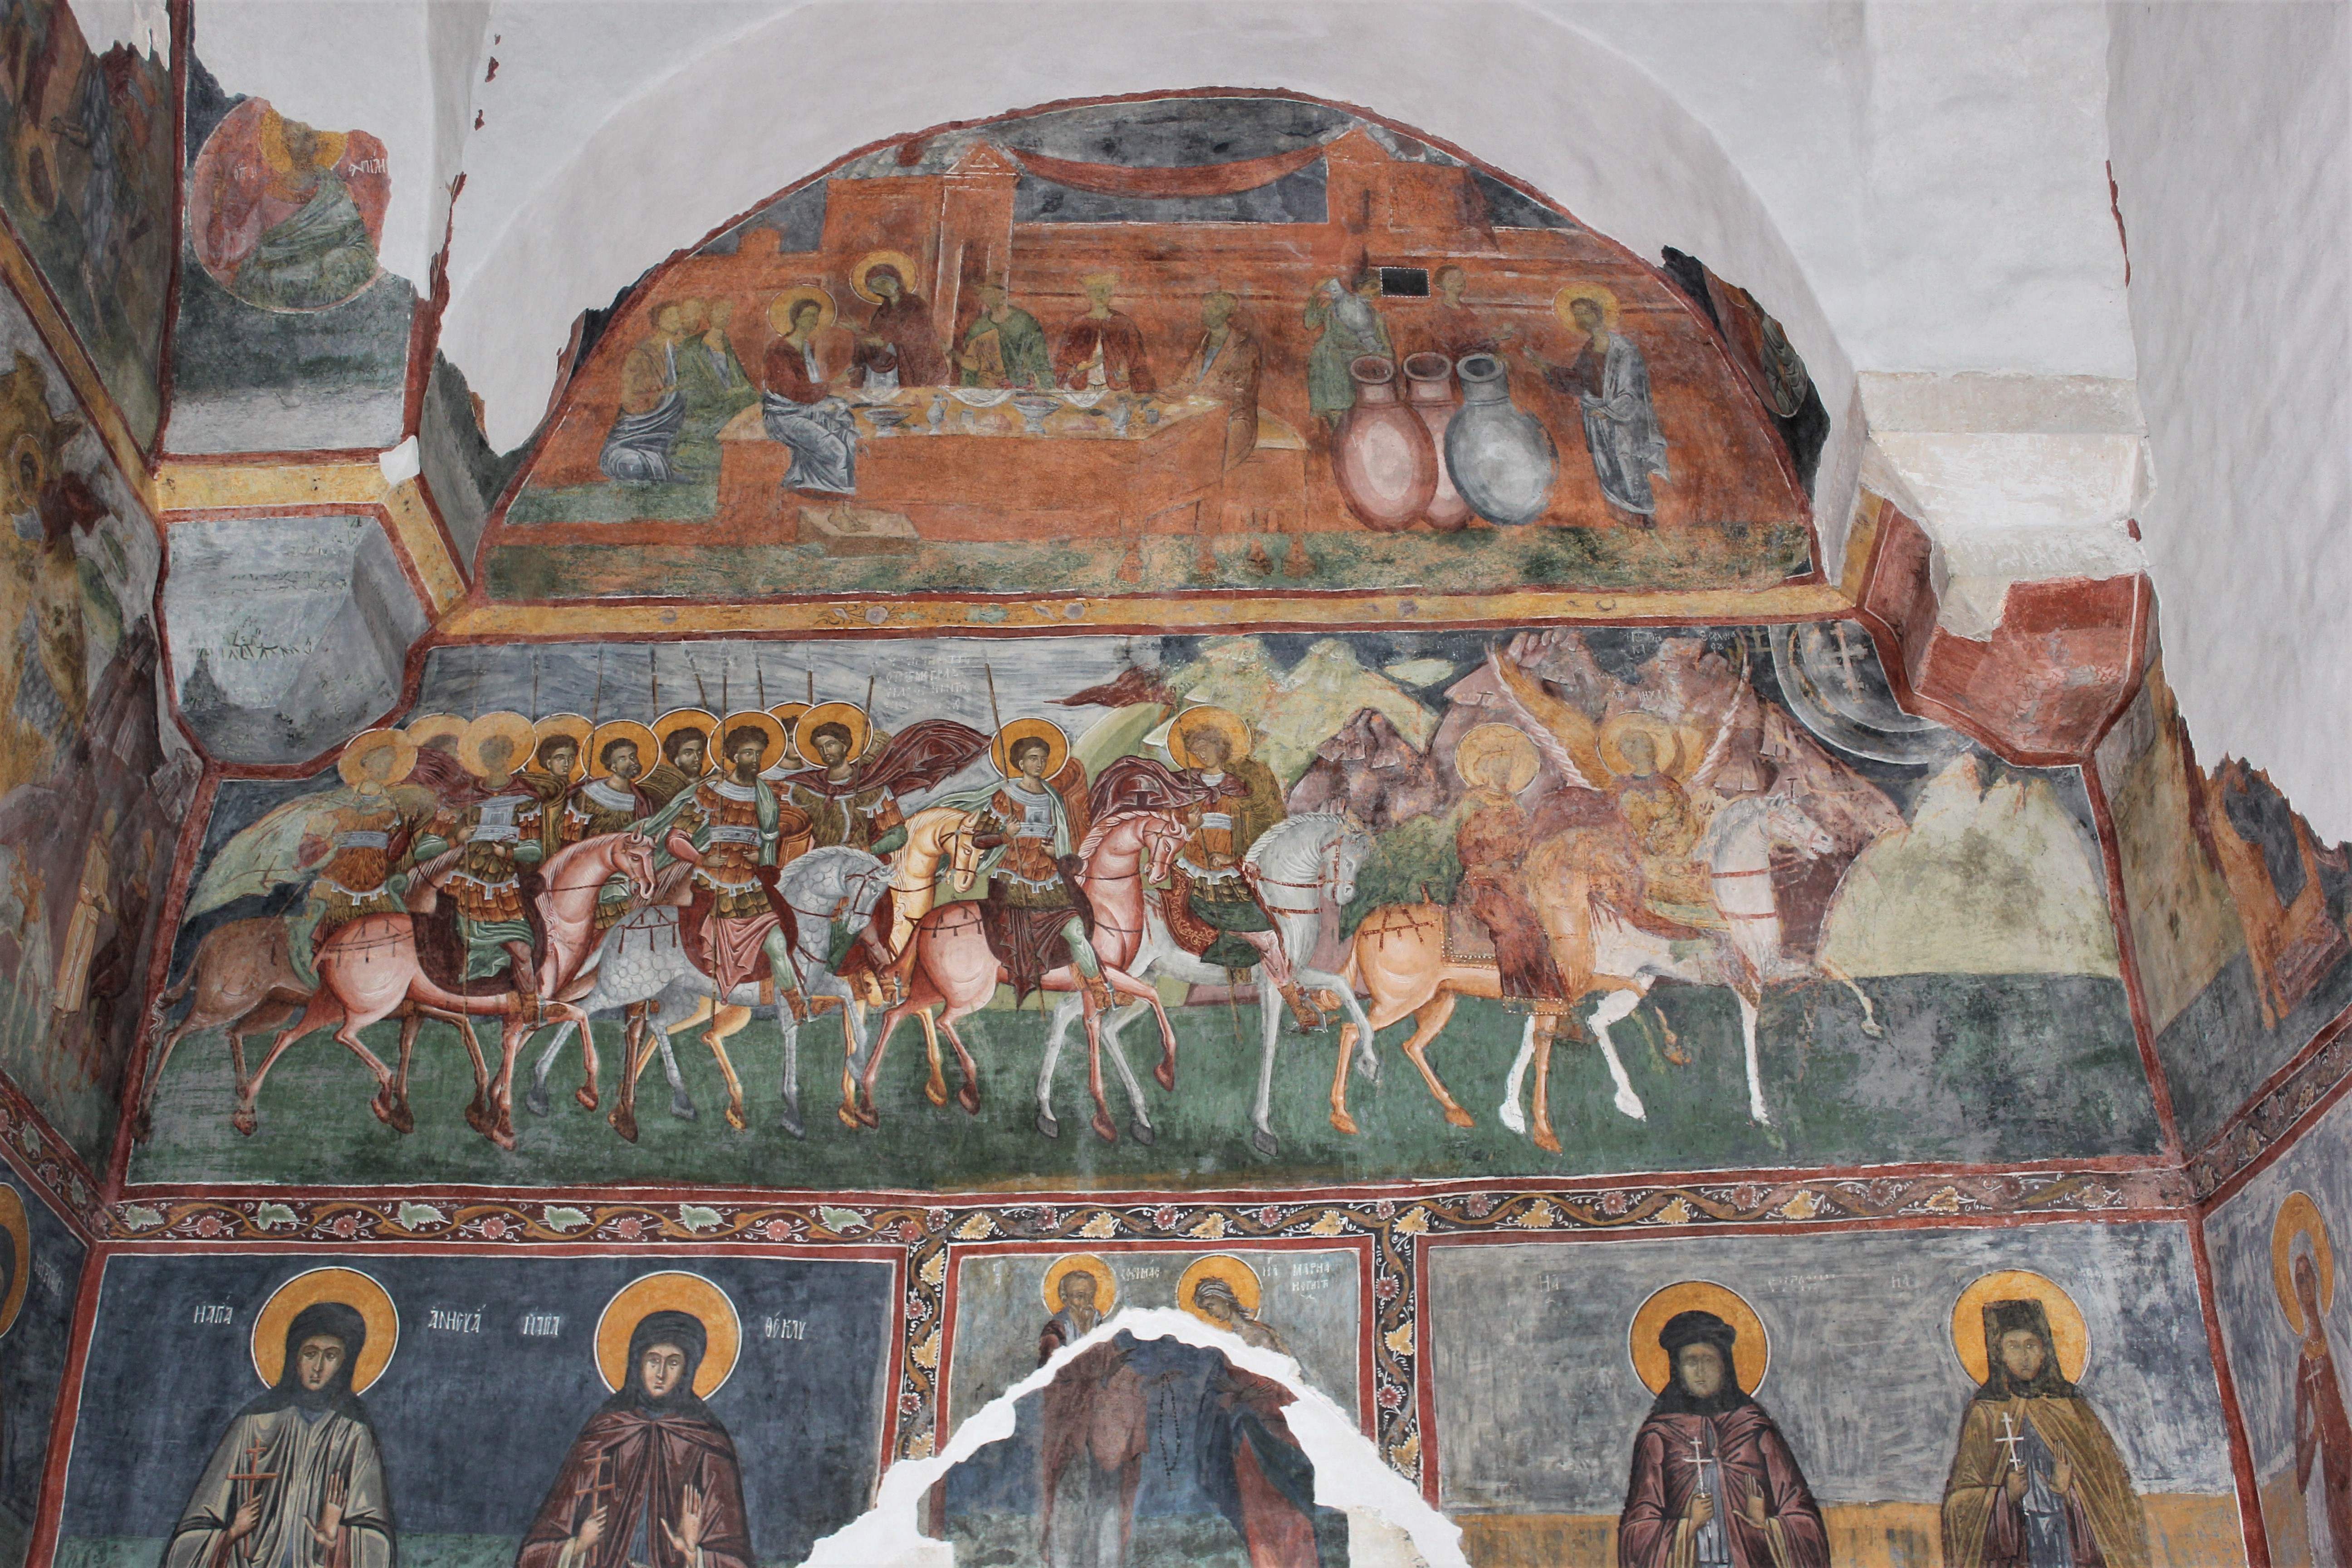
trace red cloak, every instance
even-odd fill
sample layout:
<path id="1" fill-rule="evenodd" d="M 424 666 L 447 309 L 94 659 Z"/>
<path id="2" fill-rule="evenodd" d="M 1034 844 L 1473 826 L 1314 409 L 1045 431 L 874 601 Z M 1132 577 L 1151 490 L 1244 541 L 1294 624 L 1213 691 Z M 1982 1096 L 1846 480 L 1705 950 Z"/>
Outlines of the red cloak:
<path id="1" fill-rule="evenodd" d="M 1768 1520 L 1779 1521 L 1789 1550 L 1790 1568 L 1831 1568 L 1825 1524 L 1787 1442 L 1761 1407 L 1748 1401 L 1717 1416 L 1674 1413 L 1651 1415 L 1636 1435 L 1627 1496 L 1619 1532 L 1620 1568 L 1667 1568 L 1680 1523 L 1698 1486 L 1698 1471 L 1693 1461 L 1693 1440 L 1720 1458 L 1717 1493 L 1734 1568 L 1776 1568 L 1768 1532 L 1753 1528 L 1742 1514 L 1742 1501 L 1752 1489 L 1761 1492 Z"/>
<path id="2" fill-rule="evenodd" d="M 705 1499 L 701 1568 L 753 1568 L 737 1455 L 725 1429 L 693 1400 L 689 1406 L 668 1408 L 614 1400 L 588 1421 L 576 1439 L 520 1547 L 516 1568 L 555 1568 L 562 1549 L 601 1501 L 607 1512 L 603 1534 L 582 1568 L 628 1568 L 641 1518 L 646 1523 L 647 1568 L 687 1568 L 687 1558 L 674 1548 L 664 1526 L 677 1527 L 684 1489 L 695 1485 Z"/>

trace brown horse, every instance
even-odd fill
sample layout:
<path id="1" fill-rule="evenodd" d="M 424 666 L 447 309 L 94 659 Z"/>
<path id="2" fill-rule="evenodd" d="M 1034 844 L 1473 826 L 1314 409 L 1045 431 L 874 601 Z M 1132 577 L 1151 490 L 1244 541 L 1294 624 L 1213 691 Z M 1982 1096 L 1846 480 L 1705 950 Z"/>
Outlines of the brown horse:
<path id="1" fill-rule="evenodd" d="M 137 1135 L 152 1131 L 152 1100 L 172 1048 L 202 1028 L 226 1026 L 237 1083 L 232 1125 L 248 1136 L 257 1129 L 257 1095 L 268 1073 L 289 1045 L 318 1028 L 338 1024 L 334 1035 L 375 1074 L 380 1087 L 370 1106 L 378 1117 L 404 1133 L 413 1127 L 405 1091 L 415 1032 L 425 1016 L 457 1024 L 476 1070 L 476 1094 L 467 1111 L 467 1123 L 504 1147 L 512 1148 L 510 1087 L 514 1058 L 530 1033 L 550 1016 L 580 1018 L 577 1009 L 562 1001 L 546 1001 L 530 1016 L 513 991 L 464 997 L 442 988 L 422 972 L 413 916 L 431 912 L 436 897 L 429 878 L 419 878 L 406 895 L 410 912 L 370 915 L 338 927 L 320 943 L 315 963 L 321 983 L 315 991 L 303 989 L 289 965 L 283 922 L 266 919 L 233 922 L 207 934 L 181 984 L 159 1001 L 158 1013 L 195 989 L 197 1004 L 165 1042 L 142 1096 Z M 652 896 L 652 844 L 640 837 L 615 834 L 589 839 L 562 850 L 546 864 L 538 905 L 547 934 L 540 977 L 541 997 L 557 997 L 573 984 L 579 966 L 593 950 L 593 908 L 598 889 L 614 874 L 626 875 L 640 898 Z M 399 1072 L 394 1074 L 361 1041 L 358 1031 L 395 1014 L 403 1019 Z M 502 1068 L 494 1085 L 467 1017 L 502 1017 Z M 245 1069 L 244 1037 L 295 1015 L 249 1078 Z"/>

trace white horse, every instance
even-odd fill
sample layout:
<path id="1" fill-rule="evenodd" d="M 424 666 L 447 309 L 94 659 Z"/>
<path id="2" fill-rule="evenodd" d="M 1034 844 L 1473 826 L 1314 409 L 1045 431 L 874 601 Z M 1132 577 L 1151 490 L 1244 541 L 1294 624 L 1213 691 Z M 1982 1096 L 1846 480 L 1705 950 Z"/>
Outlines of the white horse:
<path id="1" fill-rule="evenodd" d="M 1359 1028 L 1359 1061 L 1369 1078 L 1377 1074 L 1379 1058 L 1370 1047 L 1373 1033 L 1352 988 L 1340 975 L 1307 966 L 1318 942 L 1325 902 L 1342 908 L 1355 900 L 1357 873 L 1374 845 L 1365 827 L 1343 812 L 1323 811 L 1295 816 L 1267 830 L 1244 857 L 1299 985 L 1334 992 Z M 1152 898 L 1146 900 L 1146 932 L 1140 951 L 1126 972 L 1139 978 L 1151 971 L 1194 985 L 1226 985 L 1234 975 L 1185 952 L 1170 933 Z M 1259 965 L 1243 973 L 1253 977 L 1258 992 L 1261 1054 L 1251 1138 L 1254 1148 L 1268 1158 L 1279 1151 L 1269 1123 L 1271 1088 L 1284 999 Z M 1130 1136 L 1147 1146 L 1155 1140 L 1141 1086 L 1125 1057 L 1118 1035 L 1148 1007 L 1138 1001 L 1105 1016 L 1101 1037 L 1131 1102 Z M 1074 993 L 1058 998 L 1038 1082 L 1038 1130 L 1049 1138 L 1059 1134 L 1052 1102 L 1053 1079 L 1067 1030 L 1080 1012 L 1080 999 Z"/>
<path id="2" fill-rule="evenodd" d="M 833 933 L 836 921 L 861 940 L 891 876 L 888 865 L 873 856 L 847 847 L 821 847 L 794 858 L 781 871 L 777 889 L 796 918 L 791 960 L 803 994 L 835 998 L 842 1006 L 847 1054 L 854 1063 L 865 1053 L 863 999 L 833 971 Z M 677 931 L 677 910 L 659 907 L 641 910 L 609 933 L 598 954 L 595 988 L 576 1005 L 585 1013 L 621 1008 L 666 995 L 695 996 L 749 1010 L 764 1003 L 758 984 L 743 984 L 721 999 L 715 984 L 692 962 Z M 793 1137 L 805 1136 L 797 1088 L 797 1032 L 799 1026 L 781 988 L 770 999 L 782 1039 L 781 1126 Z M 632 1040 L 613 1121 L 628 1137 L 634 1131 L 634 1084 L 650 1052 Z M 526 1103 L 536 1114 L 547 1113 L 546 1080 L 573 1026 L 566 1022 L 536 1063 Z M 740 1131 L 747 1125 L 740 1083 L 716 1030 L 705 1033 L 729 1087 L 728 1122 Z M 669 1047 L 666 1029 L 653 1028 L 673 1090 L 673 1111 L 691 1119 L 693 1110 Z"/>
<path id="3" fill-rule="evenodd" d="M 1850 977 L 1822 960 L 1808 964 L 1786 954 L 1770 876 L 1770 850 L 1777 846 L 1791 848 L 1811 860 L 1833 850 L 1836 842 L 1792 797 L 1770 795 L 1736 798 L 1718 808 L 1692 853 L 1709 867 L 1711 898 L 1727 926 L 1702 951 L 1643 931 L 1601 909 L 1592 911 L 1595 990 L 1606 993 L 1589 1019 L 1615 1087 L 1614 1106 L 1630 1119 L 1646 1120 L 1646 1111 L 1613 1045 L 1609 1027 L 1631 1015 L 1659 978 L 1727 986 L 1739 1005 L 1751 1121 L 1766 1126 L 1770 1120 L 1761 1086 L 1756 1024 L 1764 985 L 1805 981 L 1820 973 L 1845 984 L 1864 1007 L 1864 1031 L 1874 1038 L 1883 1034 L 1869 997 Z M 1514 1132 L 1529 1131 L 1519 1102 L 1529 1063 L 1544 1070 L 1531 1018 L 1509 1076 L 1499 1120 Z M 1549 1148 L 1549 1127 L 1538 1124 L 1536 1141 Z"/>

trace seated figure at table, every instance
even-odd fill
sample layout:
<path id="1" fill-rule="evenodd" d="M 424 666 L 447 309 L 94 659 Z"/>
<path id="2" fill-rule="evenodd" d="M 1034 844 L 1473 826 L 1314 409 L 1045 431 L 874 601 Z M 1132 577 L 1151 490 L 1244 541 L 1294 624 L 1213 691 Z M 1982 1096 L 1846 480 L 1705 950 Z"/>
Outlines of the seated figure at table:
<path id="1" fill-rule="evenodd" d="M 856 279 L 858 294 L 876 302 L 860 339 L 861 356 L 895 371 L 896 379 L 887 384 L 892 388 L 943 385 L 949 381 L 946 363 L 933 328 L 929 302 L 907 288 L 900 265 L 893 261 L 873 261 Z M 874 367 L 868 366 L 867 389 L 879 390 Z"/>
<path id="2" fill-rule="evenodd" d="M 606 476 L 616 480 L 666 482 L 673 479 L 672 455 L 686 420 L 686 401 L 677 383 L 677 348 L 684 329 L 684 317 L 678 301 L 666 301 L 653 308 L 651 333 L 624 356 L 617 411 L 600 454 L 599 466 Z"/>
<path id="3" fill-rule="evenodd" d="M 833 315 L 831 298 L 821 289 L 805 288 L 787 291 L 771 305 L 768 317 L 779 334 L 764 355 L 761 400 L 763 426 L 768 436 L 789 447 L 793 457 L 783 483 L 792 489 L 827 494 L 855 494 L 856 421 L 845 400 L 835 395 L 824 360 L 821 335 Z"/>
<path id="4" fill-rule="evenodd" d="M 1013 387 L 1045 388 L 1054 384 L 1051 356 L 1042 327 L 1032 314 L 1012 304 L 1003 285 L 984 282 L 977 289 L 982 310 L 964 331 L 958 360 L 961 385 L 988 388 Z"/>
<path id="5" fill-rule="evenodd" d="M 1118 279 L 1115 272 L 1104 271 L 1087 275 L 1081 280 L 1089 302 L 1088 311 L 1064 325 L 1055 354 L 1055 374 L 1062 385 L 1075 390 L 1096 387 L 1150 394 L 1158 389 L 1139 327 L 1133 318 L 1111 308 Z"/>

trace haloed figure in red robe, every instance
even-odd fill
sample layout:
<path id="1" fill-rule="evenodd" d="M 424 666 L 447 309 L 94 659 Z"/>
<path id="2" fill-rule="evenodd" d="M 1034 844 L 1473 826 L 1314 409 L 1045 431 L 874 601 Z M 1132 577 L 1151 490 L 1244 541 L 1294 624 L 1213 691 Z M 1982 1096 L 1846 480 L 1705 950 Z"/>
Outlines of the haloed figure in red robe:
<path id="1" fill-rule="evenodd" d="M 691 1313 L 662 1310 L 646 1315 L 631 1334 L 625 1383 L 583 1426 L 521 1546 L 516 1568 L 751 1568 L 752 1559 L 736 1452 L 728 1433 L 694 1392 L 694 1379 L 707 1349 L 706 1327 Z"/>
<path id="2" fill-rule="evenodd" d="M 1672 1372 L 1635 1438 L 1627 1498 L 1618 1534 L 1620 1568 L 1829 1568 L 1831 1559 L 1822 1518 L 1794 1457 L 1771 1418 L 1738 1386 L 1734 1371 L 1735 1329 L 1714 1313 L 1691 1310 L 1669 1318 L 1659 1334 Z"/>

